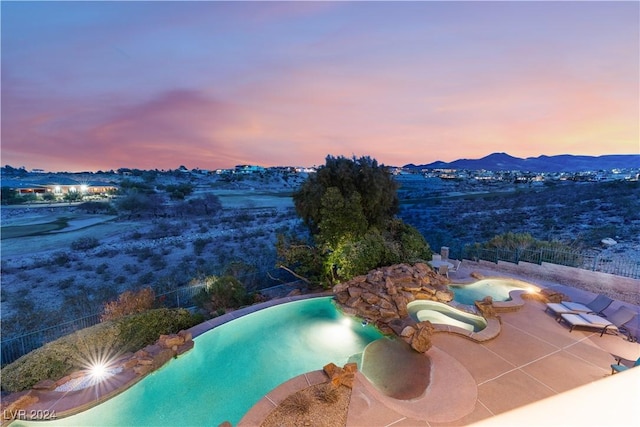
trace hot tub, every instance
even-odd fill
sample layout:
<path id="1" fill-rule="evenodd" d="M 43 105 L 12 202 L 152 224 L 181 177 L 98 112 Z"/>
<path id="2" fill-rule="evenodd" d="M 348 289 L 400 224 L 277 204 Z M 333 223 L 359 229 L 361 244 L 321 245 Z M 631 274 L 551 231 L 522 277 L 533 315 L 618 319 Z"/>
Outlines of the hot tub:
<path id="1" fill-rule="evenodd" d="M 407 305 L 407 309 L 410 316 L 417 321 L 429 321 L 434 324 L 442 324 L 457 327 L 472 332 L 478 332 L 487 327 L 487 321 L 483 317 L 463 311 L 441 302 L 426 300 L 417 300 L 411 302 Z"/>

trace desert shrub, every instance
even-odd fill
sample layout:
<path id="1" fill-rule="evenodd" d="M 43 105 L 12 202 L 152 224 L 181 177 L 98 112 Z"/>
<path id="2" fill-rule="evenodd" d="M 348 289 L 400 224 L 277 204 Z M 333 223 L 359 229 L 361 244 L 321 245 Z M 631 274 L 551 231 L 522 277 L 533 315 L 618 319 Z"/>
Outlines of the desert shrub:
<path id="1" fill-rule="evenodd" d="M 211 243 L 213 239 L 209 238 L 205 239 L 201 238 L 198 238 L 193 241 L 194 253 L 196 256 L 200 256 L 202 253 L 207 244 Z"/>
<path id="2" fill-rule="evenodd" d="M 166 237 L 178 236 L 182 233 L 183 229 L 181 225 L 174 222 L 166 221 L 159 221 L 154 223 L 153 227 L 147 232 L 146 237 L 149 239 L 158 239 Z"/>
<path id="3" fill-rule="evenodd" d="M 152 283 L 155 279 L 155 277 L 153 273 L 149 271 L 145 273 L 138 277 L 137 284 L 141 286 L 147 286 Z"/>
<path id="4" fill-rule="evenodd" d="M 87 201 L 77 206 L 77 209 L 88 213 L 97 214 L 108 214 L 113 215 L 117 213 L 114 207 L 108 202 L 91 201 Z"/>
<path id="5" fill-rule="evenodd" d="M 107 270 L 109 267 L 109 265 L 105 263 L 101 263 L 103 264 L 98 265 L 95 270 L 96 274 L 104 274 Z"/>
<path id="6" fill-rule="evenodd" d="M 333 384 L 329 383 L 319 384 L 315 389 L 315 397 L 320 401 L 324 403 L 332 404 L 337 402 L 340 396 L 339 392 L 337 387 L 333 386 Z"/>
<path id="7" fill-rule="evenodd" d="M 75 240 L 71 243 L 71 249 L 76 250 L 88 250 L 97 247 L 99 244 L 99 240 L 94 237 L 82 237 Z"/>
<path id="8" fill-rule="evenodd" d="M 142 247 L 132 252 L 136 255 L 138 262 L 140 262 L 145 261 L 153 256 L 154 252 L 151 248 L 147 247 Z"/>
<path id="9" fill-rule="evenodd" d="M 94 255 L 97 257 L 107 257 L 111 258 L 119 254 L 119 251 L 115 249 L 103 249 L 101 250 Z"/>
<path id="10" fill-rule="evenodd" d="M 194 297 L 194 301 L 197 305 L 206 309 L 211 312 L 221 308 L 237 308 L 251 302 L 253 298 L 248 293 L 244 284 L 234 277 L 230 276 L 225 276 L 219 277 L 213 276 L 209 276 L 204 279 L 205 286 L 199 294 Z"/>
<path id="11" fill-rule="evenodd" d="M 75 277 L 72 276 L 62 280 L 58 283 L 58 288 L 62 290 L 69 288 L 75 281 Z"/>
<path id="12" fill-rule="evenodd" d="M 311 398 L 308 395 L 301 392 L 299 392 L 292 395 L 287 398 L 281 403 L 281 407 L 286 413 L 295 414 L 303 414 L 308 412 L 311 406 L 312 402 Z"/>
<path id="13" fill-rule="evenodd" d="M 167 261 L 165 260 L 161 254 L 160 254 L 155 253 L 150 259 L 150 265 L 156 270 L 160 270 L 164 269 L 167 265 Z"/>
<path id="14" fill-rule="evenodd" d="M 59 252 L 56 252 L 52 255 L 51 262 L 56 265 L 61 267 L 64 266 L 68 266 L 69 264 L 72 260 L 71 256 L 67 253 L 62 251 L 57 251 Z"/>
<path id="15" fill-rule="evenodd" d="M 105 304 L 101 318 L 101 322 L 117 319 L 129 315 L 146 311 L 152 308 L 155 300 L 155 293 L 151 288 L 147 287 L 138 291 L 139 292 L 126 291 L 120 295 L 116 301 L 109 302 Z"/>
<path id="16" fill-rule="evenodd" d="M 127 273 L 133 274 L 137 274 L 140 270 L 139 266 L 135 264 L 125 264 L 123 268 Z"/>
<path id="17" fill-rule="evenodd" d="M 186 309 L 156 309 L 107 322 L 101 323 L 56 340 L 23 356 L 2 369 L 2 390 L 16 392 L 28 389 L 40 381 L 47 379 L 57 380 L 74 371 L 87 368 L 96 355 L 102 355 L 114 358 L 123 353 L 140 349 L 156 341 L 161 334 L 175 333 L 193 326 L 203 320 L 200 316 L 194 316 Z"/>

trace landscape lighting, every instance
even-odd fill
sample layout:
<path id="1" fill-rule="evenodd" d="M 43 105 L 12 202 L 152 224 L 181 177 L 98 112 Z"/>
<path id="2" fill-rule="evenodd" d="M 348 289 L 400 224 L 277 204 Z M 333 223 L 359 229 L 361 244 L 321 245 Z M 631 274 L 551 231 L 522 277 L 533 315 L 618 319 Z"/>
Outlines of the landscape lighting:
<path id="1" fill-rule="evenodd" d="M 106 375 L 107 377 L 107 368 L 105 364 L 100 362 L 97 362 L 90 367 L 89 372 L 92 378 L 97 382 L 101 381 Z"/>

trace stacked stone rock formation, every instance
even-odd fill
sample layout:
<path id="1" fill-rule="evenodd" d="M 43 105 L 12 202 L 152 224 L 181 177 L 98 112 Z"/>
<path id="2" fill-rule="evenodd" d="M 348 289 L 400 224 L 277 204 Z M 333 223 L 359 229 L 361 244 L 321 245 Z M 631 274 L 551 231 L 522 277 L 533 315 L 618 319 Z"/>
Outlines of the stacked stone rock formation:
<path id="1" fill-rule="evenodd" d="M 399 264 L 374 270 L 365 275 L 356 277 L 347 282 L 336 285 L 333 289 L 336 300 L 346 314 L 361 318 L 365 321 L 373 324 L 385 334 L 396 334 L 410 344 L 413 349 L 419 352 L 426 352 L 431 346 L 431 336 L 433 328 L 430 322 L 416 322 L 408 316 L 407 303 L 416 300 L 433 300 L 447 303 L 453 299 L 453 294 L 446 285 L 451 282 L 445 277 L 437 274 L 430 267 L 423 263 L 417 263 L 413 265 Z"/>
<path id="2" fill-rule="evenodd" d="M 155 344 L 147 346 L 143 349 L 138 351 L 130 358 L 123 363 L 123 368 L 131 368 L 139 375 L 143 375 L 159 368 L 169 361 L 170 359 L 178 356 L 193 348 L 194 344 L 191 333 L 185 331 L 181 331 L 177 334 L 167 335 L 161 335 Z"/>

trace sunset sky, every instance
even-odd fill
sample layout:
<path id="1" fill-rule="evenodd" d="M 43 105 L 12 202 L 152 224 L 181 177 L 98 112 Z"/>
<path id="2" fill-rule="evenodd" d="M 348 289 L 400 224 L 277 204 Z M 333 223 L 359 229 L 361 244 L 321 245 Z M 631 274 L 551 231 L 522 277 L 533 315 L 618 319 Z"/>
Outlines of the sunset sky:
<path id="1" fill-rule="evenodd" d="M 241 164 L 309 166 L 323 164 L 326 155 L 369 155 L 387 166 L 482 157 L 497 151 L 520 157 L 562 154 L 640 154 L 640 2 L 632 2 L 70 2 L 2 2 L 1 151 L 2 165 L 60 171 L 106 170 L 127 167 L 144 169 L 225 168 Z"/>

